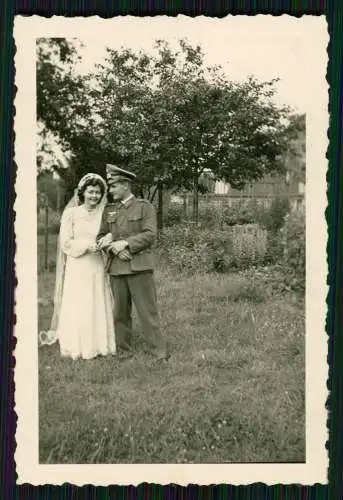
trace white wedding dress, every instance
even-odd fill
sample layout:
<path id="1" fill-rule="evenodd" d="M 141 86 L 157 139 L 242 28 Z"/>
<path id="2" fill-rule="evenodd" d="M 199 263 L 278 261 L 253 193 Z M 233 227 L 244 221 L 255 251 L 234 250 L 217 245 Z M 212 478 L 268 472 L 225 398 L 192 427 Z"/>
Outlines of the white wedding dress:
<path id="1" fill-rule="evenodd" d="M 108 276 L 105 272 L 103 256 L 100 252 L 94 253 L 87 251 L 90 244 L 95 243 L 100 224 L 101 210 L 88 211 L 84 205 L 66 209 L 62 217 L 60 233 L 60 244 L 61 250 L 66 256 L 64 279 L 56 336 L 59 342 L 61 355 L 75 359 L 79 358 L 90 359 L 98 355 L 114 354 L 116 351 L 113 315 L 113 300 Z"/>

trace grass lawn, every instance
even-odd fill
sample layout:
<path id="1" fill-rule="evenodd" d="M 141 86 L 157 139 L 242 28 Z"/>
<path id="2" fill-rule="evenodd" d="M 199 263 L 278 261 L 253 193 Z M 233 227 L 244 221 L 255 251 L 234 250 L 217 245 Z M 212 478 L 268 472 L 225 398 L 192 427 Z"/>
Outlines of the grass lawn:
<path id="1" fill-rule="evenodd" d="M 156 272 L 162 324 L 171 345 L 172 357 L 168 365 L 154 366 L 140 339 L 138 323 L 134 358 L 119 361 L 116 357 L 98 358 L 92 361 L 61 359 L 57 345 L 39 348 L 40 463 L 207 463 L 240 462 L 305 462 L 305 375 L 304 304 L 290 295 L 268 297 L 263 295 L 244 292 L 247 279 L 236 275 L 207 274 L 188 277 L 172 274 L 164 267 Z M 46 270 L 39 275 L 39 298 L 50 299 L 53 293 L 54 273 Z M 48 329 L 52 306 L 43 301 L 39 306 L 39 329 Z"/>

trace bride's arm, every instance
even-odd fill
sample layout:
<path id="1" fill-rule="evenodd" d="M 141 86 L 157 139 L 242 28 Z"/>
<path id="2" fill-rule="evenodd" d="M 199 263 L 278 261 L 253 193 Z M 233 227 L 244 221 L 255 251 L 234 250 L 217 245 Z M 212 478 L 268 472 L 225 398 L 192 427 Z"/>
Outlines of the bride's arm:
<path id="1" fill-rule="evenodd" d="M 75 239 L 73 229 L 73 208 L 68 208 L 70 209 L 66 209 L 62 216 L 61 222 L 60 233 L 60 240 L 61 250 L 67 255 L 73 257 L 79 257 L 85 253 L 86 253 L 90 246 L 91 241 L 84 239 Z"/>

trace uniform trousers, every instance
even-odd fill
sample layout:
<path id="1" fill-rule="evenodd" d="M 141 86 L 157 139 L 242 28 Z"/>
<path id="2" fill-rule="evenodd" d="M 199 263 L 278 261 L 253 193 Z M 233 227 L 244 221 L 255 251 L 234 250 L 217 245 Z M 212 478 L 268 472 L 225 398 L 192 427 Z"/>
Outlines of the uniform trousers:
<path id="1" fill-rule="evenodd" d="M 111 285 L 114 296 L 115 310 L 114 315 L 116 335 L 118 347 L 123 347 L 130 348 L 132 343 L 132 301 L 134 304 L 138 314 L 145 340 L 151 345 L 155 347 L 159 354 L 166 354 L 166 342 L 164 336 L 161 331 L 157 303 L 156 287 L 152 270 L 124 275 L 110 275 Z"/>

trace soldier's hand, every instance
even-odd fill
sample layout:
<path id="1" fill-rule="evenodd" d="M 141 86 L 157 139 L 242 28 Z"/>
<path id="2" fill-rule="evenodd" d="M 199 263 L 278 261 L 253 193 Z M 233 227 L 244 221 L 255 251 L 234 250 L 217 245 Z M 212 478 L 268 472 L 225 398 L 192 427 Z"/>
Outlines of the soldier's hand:
<path id="1" fill-rule="evenodd" d="M 113 240 L 112 234 L 110 233 L 107 234 L 98 240 L 98 247 L 99 249 L 103 249 L 111 244 Z"/>
<path id="2" fill-rule="evenodd" d="M 123 250 L 127 247 L 127 242 L 123 240 L 117 240 L 119 241 L 112 242 L 109 246 L 109 247 L 115 255 L 117 255 Z"/>
<path id="3" fill-rule="evenodd" d="M 130 253 L 127 249 L 125 249 L 123 250 L 117 254 L 118 258 L 124 261 L 129 261 L 133 258 L 132 257 Z"/>

